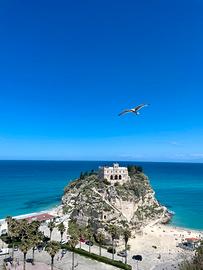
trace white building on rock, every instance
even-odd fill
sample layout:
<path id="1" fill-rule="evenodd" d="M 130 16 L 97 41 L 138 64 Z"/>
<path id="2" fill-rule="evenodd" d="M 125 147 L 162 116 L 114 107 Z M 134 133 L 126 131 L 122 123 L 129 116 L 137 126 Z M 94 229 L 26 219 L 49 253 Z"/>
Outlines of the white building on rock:
<path id="1" fill-rule="evenodd" d="M 128 170 L 127 167 L 120 167 L 118 163 L 114 163 L 113 166 L 113 167 L 104 166 L 99 168 L 99 178 L 103 180 L 103 179 L 107 179 L 108 181 L 112 183 L 119 182 L 123 183 L 124 182 L 130 180 L 130 178 L 128 174 Z"/>

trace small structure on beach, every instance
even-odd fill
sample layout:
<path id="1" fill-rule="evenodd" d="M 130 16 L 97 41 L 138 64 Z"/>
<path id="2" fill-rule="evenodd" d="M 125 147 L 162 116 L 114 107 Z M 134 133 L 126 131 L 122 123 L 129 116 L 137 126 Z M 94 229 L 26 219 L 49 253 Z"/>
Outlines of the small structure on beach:
<path id="1" fill-rule="evenodd" d="M 102 180 L 106 179 L 107 180 L 112 183 L 115 183 L 117 181 L 122 183 L 127 181 L 130 180 L 127 167 L 120 167 L 118 163 L 114 163 L 112 167 L 105 166 L 103 167 L 99 167 L 99 178 Z"/>
<path id="2" fill-rule="evenodd" d="M 35 215 L 27 217 L 25 219 L 30 222 L 34 221 L 45 222 L 55 219 L 53 218 L 55 217 L 47 213 L 43 213 L 41 214 Z"/>
<path id="3" fill-rule="evenodd" d="M 192 238 L 185 238 L 185 240 L 181 243 L 178 244 L 178 247 L 180 247 L 184 249 L 193 251 L 194 250 L 199 247 L 200 243 L 201 240 L 199 238 L 195 238 L 191 237 Z"/>

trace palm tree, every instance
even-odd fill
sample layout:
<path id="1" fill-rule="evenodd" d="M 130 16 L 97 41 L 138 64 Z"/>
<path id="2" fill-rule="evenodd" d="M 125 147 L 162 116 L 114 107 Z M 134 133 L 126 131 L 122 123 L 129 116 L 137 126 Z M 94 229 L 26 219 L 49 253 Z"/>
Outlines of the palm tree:
<path id="1" fill-rule="evenodd" d="M 54 259 L 55 255 L 59 252 L 60 248 L 60 243 L 56 241 L 50 241 L 47 245 L 45 249 L 51 257 L 51 270 L 53 270 L 54 264 Z"/>
<path id="2" fill-rule="evenodd" d="M 119 235 L 118 227 L 115 227 L 117 226 L 111 224 L 109 227 L 109 231 L 111 235 L 112 241 L 112 260 L 114 260 L 114 249 L 115 251 L 114 245 L 114 241 Z"/>
<path id="3" fill-rule="evenodd" d="M 76 234 L 72 234 L 71 237 L 71 241 L 70 239 L 69 244 L 72 249 L 72 270 L 74 270 L 75 267 L 74 262 L 74 253 L 75 247 L 78 243 L 78 236 Z"/>
<path id="4" fill-rule="evenodd" d="M 58 226 L 58 229 L 61 235 L 61 243 L 63 239 L 63 235 L 65 231 L 65 226 L 62 221 Z"/>
<path id="5" fill-rule="evenodd" d="M 50 231 L 50 241 L 51 239 L 52 234 L 54 227 L 55 229 L 55 222 L 54 221 L 50 221 L 48 225 L 48 227 Z"/>
<path id="6" fill-rule="evenodd" d="M 11 218 L 12 217 L 7 217 L 6 219 L 8 227 L 8 234 L 11 240 L 12 244 L 12 259 L 14 256 L 14 244 L 17 237 L 19 237 L 20 231 L 19 232 L 20 227 L 19 229 L 19 224 L 17 223 L 20 223 L 16 220 Z"/>
<path id="7" fill-rule="evenodd" d="M 40 244 L 43 239 L 43 235 L 42 232 L 37 232 L 36 234 L 32 235 L 31 236 L 32 253 L 33 257 L 32 260 L 33 258 L 33 263 L 34 265 L 35 255 L 35 249 L 38 244 Z"/>
<path id="8" fill-rule="evenodd" d="M 20 236 L 22 240 L 27 239 L 29 234 L 30 234 L 30 232 L 32 227 L 28 221 L 29 220 L 23 219 L 19 221 Z"/>
<path id="9" fill-rule="evenodd" d="M 23 252 L 24 256 L 24 264 L 23 269 L 25 270 L 26 268 L 26 258 L 27 252 L 31 249 L 32 245 L 31 241 L 29 240 L 23 240 L 20 245 L 19 247 L 22 252 Z"/>
<path id="10" fill-rule="evenodd" d="M 38 231 L 41 224 L 40 221 L 36 220 L 34 221 L 33 221 L 29 224 L 30 226 L 29 225 L 30 230 L 34 232 L 34 233 Z"/>
<path id="11" fill-rule="evenodd" d="M 97 235 L 97 239 L 99 243 L 99 254 L 101 257 L 101 246 L 105 239 L 105 235 L 101 232 L 100 231 Z"/>
<path id="12" fill-rule="evenodd" d="M 131 236 L 131 231 L 127 228 L 126 227 L 123 231 L 123 235 L 125 243 L 125 254 L 126 252 L 125 260 L 125 264 L 127 264 L 127 245 L 128 241 Z"/>

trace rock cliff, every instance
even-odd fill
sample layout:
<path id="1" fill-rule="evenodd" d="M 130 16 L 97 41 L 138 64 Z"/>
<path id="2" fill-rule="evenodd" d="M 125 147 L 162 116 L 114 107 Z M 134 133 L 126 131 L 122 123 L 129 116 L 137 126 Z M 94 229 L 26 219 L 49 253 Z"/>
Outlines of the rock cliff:
<path id="1" fill-rule="evenodd" d="M 129 180 L 122 184 L 117 181 L 113 184 L 109 183 L 106 179 L 99 179 L 98 174 L 94 173 L 87 175 L 81 179 L 78 179 L 72 182 L 65 188 L 64 195 L 62 198 L 62 205 L 64 214 L 69 214 L 71 219 L 75 219 L 79 225 L 86 226 L 91 223 L 91 226 L 95 232 L 101 229 L 109 230 L 108 229 L 109 224 L 114 224 L 117 226 L 122 226 L 126 225 L 134 232 L 139 231 L 144 226 L 152 222 L 167 223 L 171 217 L 167 209 L 156 200 L 154 191 L 153 190 L 146 175 L 139 171 L 130 172 L 130 180 Z"/>

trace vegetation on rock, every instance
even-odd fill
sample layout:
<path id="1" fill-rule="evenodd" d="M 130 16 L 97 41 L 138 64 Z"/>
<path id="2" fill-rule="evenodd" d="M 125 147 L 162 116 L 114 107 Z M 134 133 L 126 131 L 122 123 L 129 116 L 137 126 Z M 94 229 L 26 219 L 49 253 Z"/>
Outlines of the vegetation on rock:
<path id="1" fill-rule="evenodd" d="M 86 227 L 90 225 L 93 235 L 97 235 L 99 231 L 105 234 L 105 243 L 110 245 L 112 239 L 110 229 L 113 225 L 124 229 L 124 224 L 130 229 L 138 230 L 143 226 L 154 220 L 170 220 L 170 217 L 166 208 L 160 205 L 154 196 L 154 192 L 150 185 L 148 179 L 144 174 L 142 168 L 139 166 L 129 166 L 128 168 L 130 179 L 124 182 L 116 180 L 114 184 L 106 179 L 100 179 L 98 175 L 93 171 L 89 173 L 82 173 L 79 180 L 77 179 L 69 184 L 65 189 L 62 201 L 63 212 L 69 214 L 71 219 L 80 226 Z"/>

